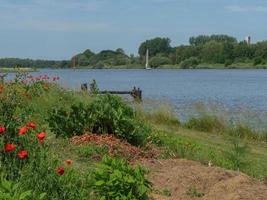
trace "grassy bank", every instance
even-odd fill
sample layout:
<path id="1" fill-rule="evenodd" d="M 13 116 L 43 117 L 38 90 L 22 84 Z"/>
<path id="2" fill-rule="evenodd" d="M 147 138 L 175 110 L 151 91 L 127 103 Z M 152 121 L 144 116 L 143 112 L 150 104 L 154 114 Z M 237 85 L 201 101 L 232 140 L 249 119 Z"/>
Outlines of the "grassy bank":
<path id="1" fill-rule="evenodd" d="M 267 177 L 267 136 L 243 125 L 233 127 L 223 123 L 220 119 L 209 116 L 201 116 L 197 118 L 193 118 L 184 123 L 179 121 L 171 108 L 162 106 L 149 112 L 143 110 L 141 104 L 130 104 L 117 96 L 90 94 L 82 92 L 67 91 L 59 87 L 56 81 L 50 82 L 47 76 L 37 80 L 32 77 L 26 83 L 22 75 L 20 81 L 0 85 L 0 146 L 4 151 L 1 155 L 0 166 L 1 184 L 8 180 L 10 185 L 15 185 L 16 190 L 11 188 L 7 191 L 0 188 L 0 194 L 5 193 L 16 198 L 20 195 L 25 195 L 31 199 L 99 199 L 104 197 L 108 199 L 123 198 L 128 195 L 132 195 L 130 199 L 148 199 L 149 192 L 152 188 L 145 177 L 146 170 L 135 165 L 130 165 L 126 161 L 137 163 L 138 159 L 183 158 L 199 161 L 205 165 L 212 165 L 243 172 L 251 176 L 261 179 Z"/>
<path id="2" fill-rule="evenodd" d="M 11 73 L 26 72 L 34 72 L 38 70 L 35 68 L 7 68 L 1 67 L 0 69 L 0 73 Z"/>

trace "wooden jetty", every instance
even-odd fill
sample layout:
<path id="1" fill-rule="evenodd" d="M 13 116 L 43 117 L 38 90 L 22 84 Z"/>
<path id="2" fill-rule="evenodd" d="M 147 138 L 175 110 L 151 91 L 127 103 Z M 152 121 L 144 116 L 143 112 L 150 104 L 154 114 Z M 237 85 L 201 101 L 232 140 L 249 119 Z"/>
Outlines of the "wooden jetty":
<path id="1" fill-rule="evenodd" d="M 109 91 L 108 90 L 100 91 L 95 92 L 98 94 L 126 94 L 130 95 L 136 100 L 142 101 L 142 90 L 139 88 L 134 87 L 131 91 L 117 91 L 113 90 Z M 81 90 L 86 91 L 88 91 L 88 87 L 87 83 L 83 83 L 81 86 Z"/>

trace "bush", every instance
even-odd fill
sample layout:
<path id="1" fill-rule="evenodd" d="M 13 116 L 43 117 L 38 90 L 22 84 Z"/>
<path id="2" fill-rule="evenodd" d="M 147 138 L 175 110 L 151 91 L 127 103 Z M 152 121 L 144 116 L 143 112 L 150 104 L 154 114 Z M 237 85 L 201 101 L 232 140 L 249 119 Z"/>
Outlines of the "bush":
<path id="1" fill-rule="evenodd" d="M 151 58 L 149 62 L 150 66 L 154 68 L 160 67 L 160 66 L 164 65 L 171 64 L 171 60 L 169 58 L 161 56 L 158 56 Z"/>
<path id="2" fill-rule="evenodd" d="M 255 66 L 261 64 L 262 64 L 263 61 L 261 57 L 256 57 L 254 60 L 253 65 Z"/>
<path id="3" fill-rule="evenodd" d="M 195 68 L 199 63 L 199 60 L 195 57 L 190 57 L 190 58 L 185 60 L 180 63 L 180 67 L 183 69 Z"/>
<path id="4" fill-rule="evenodd" d="M 139 167 L 134 168 L 128 164 L 125 160 L 117 159 L 113 159 L 109 157 L 104 157 L 101 163 L 97 165 L 97 169 L 94 173 L 94 179 L 93 188 L 96 194 L 99 199 L 104 200 L 116 199 L 121 200 L 125 200 L 129 199 L 134 200 L 148 200 L 148 193 L 150 189 L 151 185 L 148 181 L 144 176 L 145 170 L 139 166 Z"/>
<path id="5" fill-rule="evenodd" d="M 98 133 L 100 134 L 104 133 L 113 134 L 119 138 L 127 140 L 130 143 L 134 145 L 142 145 L 146 143 L 146 138 L 150 132 L 150 128 L 145 125 L 142 120 L 138 118 L 136 112 L 121 99 L 120 97 L 107 94 L 108 95 L 100 95 L 93 97 L 92 102 L 86 106 L 82 104 L 72 106 L 69 112 L 64 108 L 54 108 L 49 117 L 49 125 L 52 131 L 58 136 L 68 137 L 82 134 L 86 131 L 90 131 L 94 133 Z"/>
<path id="6" fill-rule="evenodd" d="M 216 131 L 220 131 L 224 130 L 225 126 L 224 125 L 218 118 L 214 116 L 210 116 L 205 114 L 199 117 L 198 118 L 194 117 L 188 120 L 184 125 L 186 128 L 193 129 L 200 131 L 209 132 Z"/>

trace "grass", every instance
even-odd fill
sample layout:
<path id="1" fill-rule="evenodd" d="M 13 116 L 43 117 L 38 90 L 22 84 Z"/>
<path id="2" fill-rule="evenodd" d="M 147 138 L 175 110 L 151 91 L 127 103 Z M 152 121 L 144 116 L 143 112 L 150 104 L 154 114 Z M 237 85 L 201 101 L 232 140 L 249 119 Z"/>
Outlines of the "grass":
<path id="1" fill-rule="evenodd" d="M 34 68 L 13 68 L 1 67 L 0 70 L 0 72 L 5 73 L 11 73 L 26 72 L 35 72 L 38 70 Z"/>
<path id="2" fill-rule="evenodd" d="M 258 138 L 259 134 L 248 126 L 239 124 L 234 127 L 230 127 L 221 119 L 207 115 L 203 115 L 197 118 L 193 118 L 183 124 L 179 121 L 170 105 L 161 105 L 151 111 L 145 111 L 139 106 L 134 106 L 138 112 L 139 116 L 149 123 L 153 128 L 152 138 L 154 143 L 165 148 L 166 150 L 161 157 L 170 157 L 178 155 L 181 157 L 198 161 L 206 164 L 210 161 L 215 165 L 230 169 L 237 169 L 233 164 L 236 160 L 231 159 L 229 155 L 233 154 L 233 139 L 238 138 L 240 144 L 246 143 L 248 150 L 242 157 L 244 157 L 240 162 L 248 163 L 243 166 L 239 170 L 247 174 L 259 178 L 267 177 L 267 144 L 261 140 L 267 138 L 267 134 L 263 134 Z M 78 169 L 90 169 L 92 161 L 90 157 L 94 155 L 99 155 L 103 156 L 106 152 L 106 149 L 90 145 L 82 146 L 76 146 L 70 145 L 66 139 L 55 138 L 51 135 L 51 140 L 52 152 L 63 160 L 70 158 L 74 160 Z M 40 115 L 39 116 L 42 121 L 41 116 L 48 115 L 47 111 L 51 109 L 53 106 L 63 104 L 68 105 L 74 102 L 80 102 L 87 104 L 93 99 L 87 93 L 67 91 L 60 91 L 56 88 L 51 88 L 50 92 L 46 94 L 46 98 L 33 99 L 33 105 Z M 63 151 L 58 151 L 59 148 Z M 64 152 L 63 154 L 59 152 Z"/>
<path id="3" fill-rule="evenodd" d="M 183 123 L 177 118 L 172 107 L 168 105 L 162 105 L 155 109 L 146 111 L 139 105 L 135 105 L 133 109 L 137 111 L 136 119 L 145 124 L 152 130 L 149 134 L 149 138 L 153 144 L 163 150 L 160 158 L 183 158 L 198 161 L 206 165 L 211 163 L 212 165 L 243 172 L 253 177 L 264 179 L 267 177 L 267 133 L 256 131 L 246 124 L 240 124 L 230 125 L 220 118 L 208 115 L 201 115 L 196 118 L 191 118 L 187 122 Z M 69 138 L 62 138 L 58 137 L 49 129 L 49 125 L 47 119 L 52 108 L 61 106 L 68 107 L 74 103 L 80 102 L 84 105 L 88 105 L 93 102 L 95 97 L 82 92 L 66 91 L 62 89 L 56 84 L 51 84 L 48 91 L 44 90 L 40 95 L 34 96 L 30 99 L 30 104 L 32 112 L 31 117 L 38 124 L 40 124 L 40 129 L 47 130 L 47 134 L 46 143 L 49 147 L 47 154 L 54 167 L 58 166 L 58 162 L 62 165 L 67 158 L 73 160 L 72 170 L 69 176 L 57 178 L 57 176 L 53 177 L 54 169 L 51 169 L 46 162 L 41 163 L 45 169 L 49 168 L 51 177 L 46 177 L 47 182 L 42 182 L 43 186 L 37 191 L 42 192 L 42 187 L 46 187 L 55 192 L 55 197 L 62 197 L 60 193 L 53 190 L 54 186 L 65 192 L 64 199 L 69 193 L 63 188 L 69 188 L 77 191 L 72 193 L 73 199 L 77 198 L 75 195 L 79 190 L 78 186 L 69 183 L 69 179 L 82 186 L 87 190 L 90 186 L 90 179 L 89 175 L 95 171 L 96 165 L 101 158 L 108 154 L 108 148 L 104 146 L 100 146 L 92 144 L 76 145 L 70 143 Z M 113 106 L 115 114 L 104 111 L 101 115 L 110 114 L 109 119 L 118 118 L 125 114 L 120 104 L 117 109 Z M 203 195 L 192 187 L 188 194 L 197 197 Z M 33 177 L 35 184 L 44 172 L 38 168 L 38 174 Z M 25 179 L 31 177 L 31 168 L 25 170 Z M 170 190 L 165 189 L 160 192 L 166 196 L 171 196 Z M 101 110 L 100 108 L 104 107 L 108 104 L 104 102 L 95 110 L 98 114 Z M 33 187 L 33 182 L 29 179 L 27 185 Z M 89 195 L 84 189 L 84 196 Z M 106 122 L 110 127 L 110 120 Z M 114 122 L 118 126 L 118 120 Z M 53 165 L 53 160 L 57 161 Z M 126 119 L 122 118 L 123 122 Z M 62 182 L 62 185 L 57 184 Z"/>

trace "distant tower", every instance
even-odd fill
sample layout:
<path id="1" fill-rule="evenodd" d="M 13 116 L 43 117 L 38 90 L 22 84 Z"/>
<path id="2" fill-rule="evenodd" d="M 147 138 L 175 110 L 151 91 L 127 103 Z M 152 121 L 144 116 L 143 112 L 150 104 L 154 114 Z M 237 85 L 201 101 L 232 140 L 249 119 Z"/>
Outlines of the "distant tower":
<path id="1" fill-rule="evenodd" d="M 247 36 L 245 39 L 245 41 L 249 46 L 251 43 L 251 36 Z"/>

